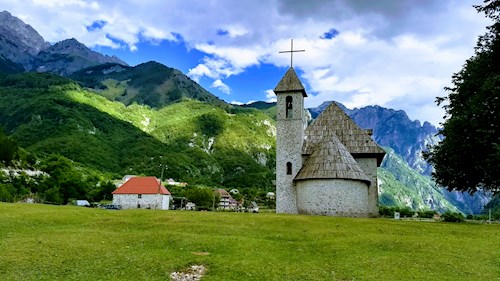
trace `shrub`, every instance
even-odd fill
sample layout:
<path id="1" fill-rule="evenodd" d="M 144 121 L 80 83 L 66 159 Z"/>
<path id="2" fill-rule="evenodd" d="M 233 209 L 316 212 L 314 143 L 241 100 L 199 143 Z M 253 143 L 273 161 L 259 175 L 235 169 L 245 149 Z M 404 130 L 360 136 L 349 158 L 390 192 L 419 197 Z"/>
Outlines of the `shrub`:
<path id="1" fill-rule="evenodd" d="M 412 217 L 414 213 L 414 211 L 408 207 L 403 207 L 405 208 L 399 208 L 400 216 L 403 217 Z"/>
<path id="2" fill-rule="evenodd" d="M 401 217 L 412 217 L 414 212 L 413 210 L 412 210 L 408 207 L 397 207 L 379 206 L 379 215 L 383 216 L 384 217 L 394 217 L 394 213 L 397 212 L 399 212 Z"/>
<path id="3" fill-rule="evenodd" d="M 465 221 L 464 216 L 460 213 L 454 212 L 450 212 L 448 211 L 441 215 L 443 221 L 448 222 L 463 222 Z"/>
<path id="4" fill-rule="evenodd" d="M 437 215 L 437 212 L 433 210 L 423 210 L 418 212 L 418 217 L 423 218 L 433 218 L 436 213 Z"/>

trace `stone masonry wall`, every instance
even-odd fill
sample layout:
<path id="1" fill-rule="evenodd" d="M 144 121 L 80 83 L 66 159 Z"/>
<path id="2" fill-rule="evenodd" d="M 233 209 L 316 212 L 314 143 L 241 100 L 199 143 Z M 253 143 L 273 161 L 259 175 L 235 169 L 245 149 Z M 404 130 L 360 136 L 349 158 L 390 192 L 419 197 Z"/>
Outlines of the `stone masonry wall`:
<path id="1" fill-rule="evenodd" d="M 293 180 L 302 166 L 302 147 L 304 135 L 304 123 L 303 96 L 301 92 L 292 92 L 294 93 L 280 94 L 277 95 L 277 120 L 276 169 L 276 213 L 284 213 L 297 214 L 297 209 L 295 187 Z M 287 118 L 286 113 L 286 97 L 290 95 L 293 99 L 293 108 L 291 111 L 291 117 Z M 287 162 L 292 163 L 292 173 L 287 175 Z"/>
<path id="2" fill-rule="evenodd" d="M 320 179 L 316 180 L 297 181 L 297 197 L 298 213 L 301 214 L 334 216 L 357 217 L 368 217 L 369 213 L 367 208 L 368 204 L 368 187 L 364 182 L 358 181 L 338 179 Z"/>
<path id="3" fill-rule="evenodd" d="M 123 209 L 134 209 L 138 208 L 145 209 L 161 209 L 165 210 L 169 208 L 170 196 L 166 195 L 158 194 L 142 194 L 140 199 L 137 194 L 113 194 L 113 205 L 121 205 Z"/>
<path id="4" fill-rule="evenodd" d="M 378 217 L 378 195 L 377 172 L 377 162 L 376 158 L 355 158 L 356 161 L 371 181 L 368 192 L 368 209 L 370 217 Z"/>

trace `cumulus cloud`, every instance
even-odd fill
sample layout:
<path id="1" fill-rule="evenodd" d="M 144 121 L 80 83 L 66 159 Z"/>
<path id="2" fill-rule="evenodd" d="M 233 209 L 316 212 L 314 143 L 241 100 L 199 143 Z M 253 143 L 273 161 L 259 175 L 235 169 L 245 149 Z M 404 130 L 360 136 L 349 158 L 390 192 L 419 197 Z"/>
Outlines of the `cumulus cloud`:
<path id="1" fill-rule="evenodd" d="M 269 89 L 265 91 L 266 95 L 266 102 L 276 102 L 277 100 L 277 99 L 276 95 L 272 89 Z"/>
<path id="2" fill-rule="evenodd" d="M 229 95 L 231 92 L 231 90 L 229 86 L 224 83 L 219 79 L 218 79 L 214 81 L 211 86 L 213 88 L 215 88 L 219 90 L 224 93 Z"/>

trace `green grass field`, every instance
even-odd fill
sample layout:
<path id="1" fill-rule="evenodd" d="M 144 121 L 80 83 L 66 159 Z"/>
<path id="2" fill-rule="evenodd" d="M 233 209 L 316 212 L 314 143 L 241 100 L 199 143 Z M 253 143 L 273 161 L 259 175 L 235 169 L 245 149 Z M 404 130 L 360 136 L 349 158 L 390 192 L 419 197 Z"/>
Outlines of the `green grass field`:
<path id="1" fill-rule="evenodd" d="M 182 270 L 194 264 L 204 265 L 209 270 L 202 280 L 500 280 L 500 225 L 404 221 L 384 219 L 363 219 L 244 213 L 222 213 L 183 211 L 127 210 L 118 211 L 62 206 L 0 203 L 0 280 L 168 280 L 171 272 Z"/>

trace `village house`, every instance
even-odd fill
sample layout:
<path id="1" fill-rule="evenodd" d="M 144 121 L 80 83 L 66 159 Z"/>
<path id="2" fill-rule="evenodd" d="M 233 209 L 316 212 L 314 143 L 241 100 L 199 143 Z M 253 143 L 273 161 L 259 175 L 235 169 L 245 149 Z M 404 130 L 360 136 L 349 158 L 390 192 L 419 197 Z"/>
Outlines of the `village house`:
<path id="1" fill-rule="evenodd" d="M 338 216 L 369 217 L 378 215 L 378 199 L 377 168 L 381 163 L 385 153 L 371 138 L 371 130 L 364 130 L 358 127 L 335 103 L 331 103 L 312 123 L 308 125 L 304 107 L 304 98 L 308 96 L 294 69 L 291 66 L 274 90 L 277 97 L 277 120 L 276 169 L 276 213 L 304 214 Z"/>
<path id="2" fill-rule="evenodd" d="M 271 192 L 269 192 L 266 194 L 266 198 L 270 200 L 275 200 L 275 193 Z"/>
<path id="3" fill-rule="evenodd" d="M 170 192 L 161 184 L 160 180 L 155 177 L 141 177 L 131 176 L 120 186 L 116 190 L 112 192 L 113 196 L 113 205 L 118 205 L 125 209 L 133 209 L 137 208 L 148 209 L 155 209 L 168 210 L 170 205 L 171 197 Z"/>
<path id="4" fill-rule="evenodd" d="M 218 189 L 214 191 L 220 198 L 218 206 L 218 209 L 228 210 L 232 210 L 236 209 L 237 205 L 237 203 L 231 195 L 230 193 L 223 189 Z"/>

